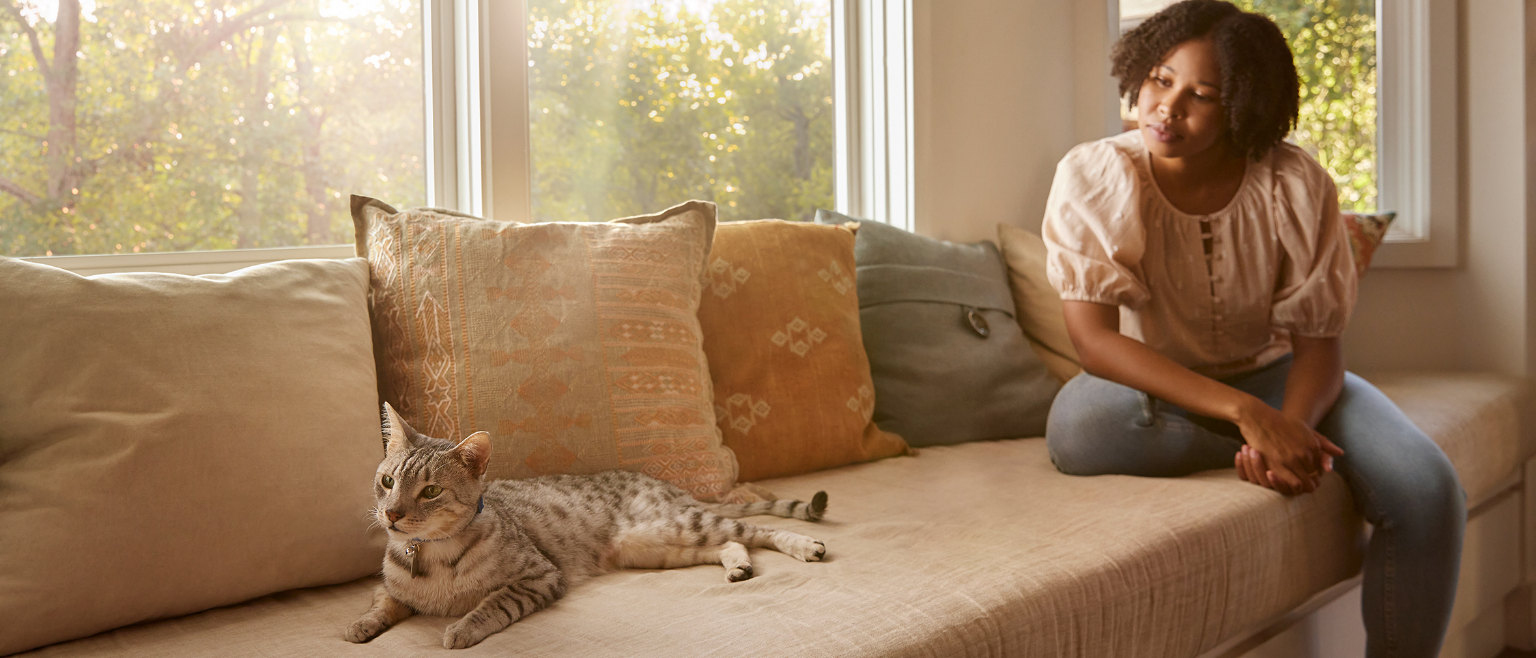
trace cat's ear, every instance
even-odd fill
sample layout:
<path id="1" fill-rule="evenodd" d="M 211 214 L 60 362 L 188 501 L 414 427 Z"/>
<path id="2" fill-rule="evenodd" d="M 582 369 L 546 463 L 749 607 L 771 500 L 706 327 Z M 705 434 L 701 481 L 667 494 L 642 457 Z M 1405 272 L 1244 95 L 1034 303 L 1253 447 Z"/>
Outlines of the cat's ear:
<path id="1" fill-rule="evenodd" d="M 384 402 L 381 414 L 382 435 L 386 454 L 391 455 L 408 450 L 412 447 L 412 438 L 416 433 L 414 429 L 410 427 L 389 403 Z"/>
<path id="2" fill-rule="evenodd" d="M 481 431 L 473 434 L 463 440 L 453 449 L 452 454 L 461 461 L 476 479 L 484 475 L 488 466 L 491 453 L 491 441 L 490 436 L 487 432 Z"/>

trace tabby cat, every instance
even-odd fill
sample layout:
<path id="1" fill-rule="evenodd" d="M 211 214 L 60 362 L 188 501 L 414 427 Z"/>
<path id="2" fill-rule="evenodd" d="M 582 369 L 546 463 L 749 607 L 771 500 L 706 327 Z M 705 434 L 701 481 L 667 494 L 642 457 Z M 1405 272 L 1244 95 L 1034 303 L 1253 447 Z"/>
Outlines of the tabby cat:
<path id="1" fill-rule="evenodd" d="M 747 547 L 768 547 L 804 561 L 821 561 L 825 545 L 811 537 L 733 520 L 762 513 L 817 522 L 825 515 L 826 492 L 818 492 L 810 503 L 784 500 L 746 504 L 699 503 L 678 487 L 642 474 L 614 471 L 588 476 L 551 476 L 483 483 L 491 449 L 489 434 L 479 431 L 457 444 L 419 434 L 403 421 L 390 405 L 383 405 L 385 457 L 376 474 L 374 519 L 386 529 L 389 540 L 383 564 L 383 585 L 376 590 L 372 607 L 346 631 L 345 639 L 359 644 L 415 613 L 462 617 L 447 628 L 442 645 L 450 649 L 470 647 L 527 615 L 547 607 L 580 581 L 617 568 L 672 568 L 708 563 L 723 564 L 728 582 L 753 576 Z"/>

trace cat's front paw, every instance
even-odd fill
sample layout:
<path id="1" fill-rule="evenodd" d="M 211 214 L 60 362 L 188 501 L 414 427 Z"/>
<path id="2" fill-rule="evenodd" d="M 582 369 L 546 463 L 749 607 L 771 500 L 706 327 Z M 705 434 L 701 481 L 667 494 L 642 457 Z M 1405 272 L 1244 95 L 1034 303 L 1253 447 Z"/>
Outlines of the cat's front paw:
<path id="1" fill-rule="evenodd" d="M 345 640 L 352 643 L 365 643 L 376 637 L 388 628 L 380 621 L 371 617 L 366 617 L 351 624 L 343 636 Z"/>
<path id="2" fill-rule="evenodd" d="M 447 649 L 464 649 L 475 645 L 479 643 L 491 634 L 462 619 L 450 625 L 445 632 L 442 646 Z"/>

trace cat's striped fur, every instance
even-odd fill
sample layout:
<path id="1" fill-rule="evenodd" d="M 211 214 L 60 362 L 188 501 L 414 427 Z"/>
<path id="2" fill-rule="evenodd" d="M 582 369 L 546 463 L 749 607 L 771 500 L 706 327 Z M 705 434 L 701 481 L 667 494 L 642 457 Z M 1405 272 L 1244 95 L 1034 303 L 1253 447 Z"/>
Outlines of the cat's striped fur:
<path id="1" fill-rule="evenodd" d="M 366 642 L 414 613 L 462 617 L 447 628 L 442 642 L 446 648 L 466 648 L 560 598 L 570 587 L 588 578 L 616 568 L 668 568 L 710 563 L 723 564 L 728 582 L 752 577 L 748 547 L 768 547 L 805 561 L 820 561 L 826 552 L 823 543 L 807 536 L 737 521 L 742 516 L 767 514 L 813 521 L 823 518 L 827 497 L 819 491 L 810 503 L 785 500 L 737 505 L 700 503 L 675 486 L 641 474 L 616 471 L 587 476 L 554 476 L 482 483 L 490 454 L 489 435 L 481 431 L 456 444 L 415 433 L 388 404 L 384 406 L 385 457 L 375 477 L 376 519 L 390 536 L 383 565 L 384 584 L 375 592 L 373 605 L 344 635 L 349 642 Z M 416 575 L 412 576 L 412 551 L 416 551 Z"/>

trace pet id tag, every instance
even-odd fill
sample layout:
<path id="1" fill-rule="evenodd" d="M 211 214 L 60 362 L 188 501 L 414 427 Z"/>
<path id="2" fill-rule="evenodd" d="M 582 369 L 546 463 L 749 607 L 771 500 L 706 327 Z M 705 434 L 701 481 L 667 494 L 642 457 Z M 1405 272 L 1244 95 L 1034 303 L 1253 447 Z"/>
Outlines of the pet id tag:
<path id="1" fill-rule="evenodd" d="M 418 544 L 413 543 L 407 547 L 405 551 L 409 559 L 409 569 L 411 577 L 415 578 L 421 575 L 418 562 L 420 553 Z"/>

